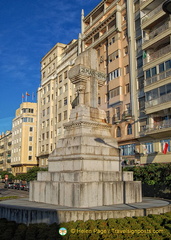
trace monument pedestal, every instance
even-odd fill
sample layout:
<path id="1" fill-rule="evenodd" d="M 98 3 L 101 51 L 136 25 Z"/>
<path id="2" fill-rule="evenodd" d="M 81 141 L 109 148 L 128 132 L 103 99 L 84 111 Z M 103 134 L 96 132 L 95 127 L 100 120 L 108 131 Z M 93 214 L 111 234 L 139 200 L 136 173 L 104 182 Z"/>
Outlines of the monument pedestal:
<path id="1" fill-rule="evenodd" d="M 98 109 L 97 105 L 98 93 L 98 88 L 102 86 L 106 79 L 106 75 L 94 69 L 97 61 L 96 56 L 96 51 L 92 49 L 80 54 L 76 62 L 76 66 L 69 71 L 69 77 L 72 83 L 76 85 L 76 89 L 79 97 L 79 105 L 72 109 L 69 123 L 64 124 L 65 132 L 64 137 L 59 140 L 56 148 L 49 158 L 48 172 L 39 172 L 37 180 L 30 183 L 30 192 L 29 201 L 41 202 L 64 206 L 82 208 L 127 203 L 142 202 L 141 187 L 141 182 L 133 181 L 133 172 L 121 172 L 121 157 L 117 142 L 111 135 L 111 125 L 106 123 L 106 115 L 105 111 Z"/>
<path id="2" fill-rule="evenodd" d="M 141 183 L 133 181 L 133 172 L 120 172 L 120 154 L 116 140 L 111 137 L 110 130 L 111 126 L 104 122 L 104 111 L 84 106 L 78 106 L 72 110 L 71 119 L 75 116 L 75 120 L 65 124 L 65 134 L 64 138 L 59 139 L 57 146 L 54 152 L 50 155 L 49 160 L 48 172 L 39 172 L 38 174 L 37 181 L 32 182 L 30 188 L 30 201 L 42 202 L 47 203 L 64 206 L 83 208 L 108 205 L 127 203 L 141 202 Z M 98 116 L 98 120 L 97 122 L 93 116 Z"/>

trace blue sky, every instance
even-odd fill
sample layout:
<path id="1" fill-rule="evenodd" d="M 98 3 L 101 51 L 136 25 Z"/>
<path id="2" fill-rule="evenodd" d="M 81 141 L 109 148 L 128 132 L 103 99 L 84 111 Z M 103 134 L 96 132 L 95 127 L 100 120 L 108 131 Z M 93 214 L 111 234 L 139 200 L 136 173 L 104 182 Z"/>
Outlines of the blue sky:
<path id="1" fill-rule="evenodd" d="M 15 111 L 20 105 L 22 101 L 22 92 L 24 95 L 27 91 L 29 94 L 36 93 L 38 87 L 40 83 L 40 62 L 42 57 L 58 42 L 65 43 L 69 43 L 72 39 L 77 38 L 80 31 L 80 23 L 81 9 L 85 10 L 85 17 L 101 0 L 64 0 L 66 1 L 53 0 L 0 0 L 0 133 L 11 130 L 11 124 L 12 120 L 15 116 Z M 32 101 L 32 97 L 28 97 L 28 101 Z"/>

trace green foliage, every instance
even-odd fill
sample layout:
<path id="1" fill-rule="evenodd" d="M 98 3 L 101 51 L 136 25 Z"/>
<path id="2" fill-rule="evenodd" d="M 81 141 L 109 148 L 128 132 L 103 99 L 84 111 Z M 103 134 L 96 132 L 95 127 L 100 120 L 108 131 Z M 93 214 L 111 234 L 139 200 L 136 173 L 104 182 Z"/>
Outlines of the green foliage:
<path id="1" fill-rule="evenodd" d="M 171 212 L 166 214 L 156 215 L 151 215 L 143 217 L 130 217 L 115 219 L 99 220 L 77 221 L 75 222 L 73 221 L 65 223 L 57 224 L 56 223 L 49 225 L 43 223 L 39 224 L 30 224 L 28 227 L 24 224 L 18 224 L 14 222 L 7 221 L 6 219 L 0 219 L 0 239 L 3 240 L 81 240 L 121 240 L 154 240 L 171 240 Z M 64 226 L 67 230 L 67 234 L 64 236 L 59 235 L 59 228 Z M 74 228 L 75 232 L 72 232 Z"/>
<path id="2" fill-rule="evenodd" d="M 20 197 L 16 196 L 6 196 L 4 197 L 0 197 L 0 201 L 12 199 L 18 199 Z"/>
<path id="3" fill-rule="evenodd" d="M 37 172 L 40 171 L 45 171 L 49 170 L 46 168 L 34 167 L 30 169 L 29 169 L 27 173 L 23 174 L 20 174 L 16 176 L 16 179 L 29 182 L 30 181 L 37 180 Z"/>
<path id="4" fill-rule="evenodd" d="M 6 171 L 2 171 L 0 172 L 1 178 L 1 179 L 5 179 L 5 175 L 8 175 L 8 179 L 10 180 L 14 180 L 15 178 L 15 176 L 13 174 Z"/>
<path id="5" fill-rule="evenodd" d="M 171 184 L 171 163 L 166 164 L 154 163 L 153 164 L 149 164 L 144 166 L 140 166 L 128 167 L 124 168 L 124 171 L 133 171 L 134 175 L 134 180 L 138 181 L 142 181 L 143 184 L 154 185 L 165 185 L 170 188 Z"/>

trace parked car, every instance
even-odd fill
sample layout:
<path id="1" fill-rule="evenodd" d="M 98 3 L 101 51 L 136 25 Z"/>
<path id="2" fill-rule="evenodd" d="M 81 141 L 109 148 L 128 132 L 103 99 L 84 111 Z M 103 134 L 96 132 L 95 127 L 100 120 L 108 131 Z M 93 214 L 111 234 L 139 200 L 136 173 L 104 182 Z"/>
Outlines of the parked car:
<path id="1" fill-rule="evenodd" d="M 12 188 L 14 184 L 15 183 L 11 182 L 7 183 L 9 182 L 5 183 L 4 188 Z"/>
<path id="2" fill-rule="evenodd" d="M 20 187 L 20 183 L 14 183 L 14 184 L 13 188 L 16 189 L 18 189 L 19 191 Z"/>
<path id="3" fill-rule="evenodd" d="M 24 188 L 25 191 L 29 191 L 29 183 L 25 185 Z"/>
<path id="4" fill-rule="evenodd" d="M 20 183 L 20 184 L 20 190 L 24 190 L 24 187 L 27 185 Z"/>

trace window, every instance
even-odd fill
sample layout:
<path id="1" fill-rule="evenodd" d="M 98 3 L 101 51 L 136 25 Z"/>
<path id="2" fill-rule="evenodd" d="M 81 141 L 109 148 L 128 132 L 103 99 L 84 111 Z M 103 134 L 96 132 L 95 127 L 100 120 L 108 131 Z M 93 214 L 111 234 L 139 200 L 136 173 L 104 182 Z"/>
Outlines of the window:
<path id="1" fill-rule="evenodd" d="M 24 113 L 33 113 L 34 111 L 34 109 L 27 108 L 23 108 L 22 111 Z"/>
<path id="2" fill-rule="evenodd" d="M 112 89 L 109 93 L 109 99 L 113 98 L 114 97 L 119 95 L 120 93 L 120 87 L 119 87 Z"/>
<path id="3" fill-rule="evenodd" d="M 43 132 L 42 134 L 42 140 L 46 139 L 45 138 L 45 134 Z"/>
<path id="4" fill-rule="evenodd" d="M 32 160 L 32 156 L 28 156 L 28 160 Z"/>
<path id="5" fill-rule="evenodd" d="M 165 62 L 166 70 L 170 69 L 171 67 L 171 60 L 169 60 Z"/>
<path id="6" fill-rule="evenodd" d="M 32 146 L 29 146 L 29 151 L 32 151 Z"/>
<path id="7" fill-rule="evenodd" d="M 115 110 L 117 120 L 120 120 L 120 107 L 117 107 Z"/>
<path id="8" fill-rule="evenodd" d="M 64 79 L 68 78 L 67 77 L 67 71 L 65 71 L 64 74 Z"/>
<path id="9" fill-rule="evenodd" d="M 48 107 L 47 110 L 47 116 L 50 112 L 50 107 Z"/>
<path id="10" fill-rule="evenodd" d="M 120 146 L 121 150 L 121 155 L 124 156 L 134 155 L 135 148 L 135 144 L 127 144 L 129 145 L 124 145 Z"/>
<path id="11" fill-rule="evenodd" d="M 132 133 L 132 125 L 130 124 L 128 124 L 127 129 L 127 135 L 131 135 Z"/>
<path id="12" fill-rule="evenodd" d="M 45 116 L 45 108 L 42 113 L 43 116 Z"/>
<path id="13" fill-rule="evenodd" d="M 121 69 L 119 68 L 117 69 L 116 69 L 113 71 L 109 73 L 109 81 L 111 81 L 111 80 L 119 77 L 120 75 L 121 77 Z"/>
<path id="14" fill-rule="evenodd" d="M 129 73 L 129 65 L 128 65 L 126 66 L 125 67 L 125 75 Z"/>
<path id="15" fill-rule="evenodd" d="M 64 91 L 66 92 L 68 90 L 68 86 L 67 82 L 64 86 Z"/>
<path id="16" fill-rule="evenodd" d="M 67 97 L 65 97 L 64 100 L 64 106 L 67 105 Z"/>
<path id="17" fill-rule="evenodd" d="M 58 93 L 58 95 L 61 95 L 62 93 L 62 87 L 60 87 Z"/>
<path id="18" fill-rule="evenodd" d="M 46 139 L 50 138 L 49 137 L 49 132 L 46 132 Z"/>
<path id="19" fill-rule="evenodd" d="M 64 120 L 68 119 L 67 118 L 67 111 L 68 110 L 64 111 Z"/>
<path id="20" fill-rule="evenodd" d="M 30 127 L 29 130 L 31 133 L 33 131 L 33 127 Z"/>
<path id="21" fill-rule="evenodd" d="M 61 113 L 59 113 L 58 116 L 58 122 L 61 122 Z"/>
<path id="22" fill-rule="evenodd" d="M 120 50 L 118 50 L 109 55 L 108 60 L 109 63 L 120 57 Z"/>
<path id="23" fill-rule="evenodd" d="M 33 137 L 31 135 L 29 138 L 29 141 L 32 141 Z"/>
<path id="24" fill-rule="evenodd" d="M 61 108 L 62 106 L 62 101 L 60 101 L 62 100 L 58 101 L 58 108 Z"/>
<path id="25" fill-rule="evenodd" d="M 130 92 L 129 83 L 125 85 L 125 94 L 129 93 Z"/>
<path id="26" fill-rule="evenodd" d="M 153 147 L 153 143 L 151 142 L 149 143 L 145 143 L 145 147 L 144 150 L 146 154 L 153 153 L 154 152 Z"/>
<path id="27" fill-rule="evenodd" d="M 62 75 L 60 75 L 59 78 L 59 83 L 63 82 L 62 81 Z"/>
<path id="28" fill-rule="evenodd" d="M 26 118 L 22 118 L 22 122 L 33 122 L 33 118 L 25 117 Z"/>
<path id="29" fill-rule="evenodd" d="M 47 90 L 50 91 L 50 84 L 48 84 Z"/>
<path id="30" fill-rule="evenodd" d="M 124 49 L 124 55 L 127 55 L 128 53 L 128 47 L 127 45 Z"/>
<path id="31" fill-rule="evenodd" d="M 109 46 L 113 44 L 115 41 L 115 37 L 111 37 L 113 38 L 110 38 L 108 44 Z"/>
<path id="32" fill-rule="evenodd" d="M 116 137 L 121 137 L 121 128 L 119 127 L 117 127 L 116 132 Z"/>
<path id="33" fill-rule="evenodd" d="M 46 75 L 45 70 L 42 75 L 43 77 L 43 79 Z"/>
<path id="34" fill-rule="evenodd" d="M 50 102 L 50 95 L 48 95 L 47 98 L 47 102 Z"/>
<path id="35" fill-rule="evenodd" d="M 101 97 L 98 97 L 98 105 L 102 104 L 101 103 Z"/>

